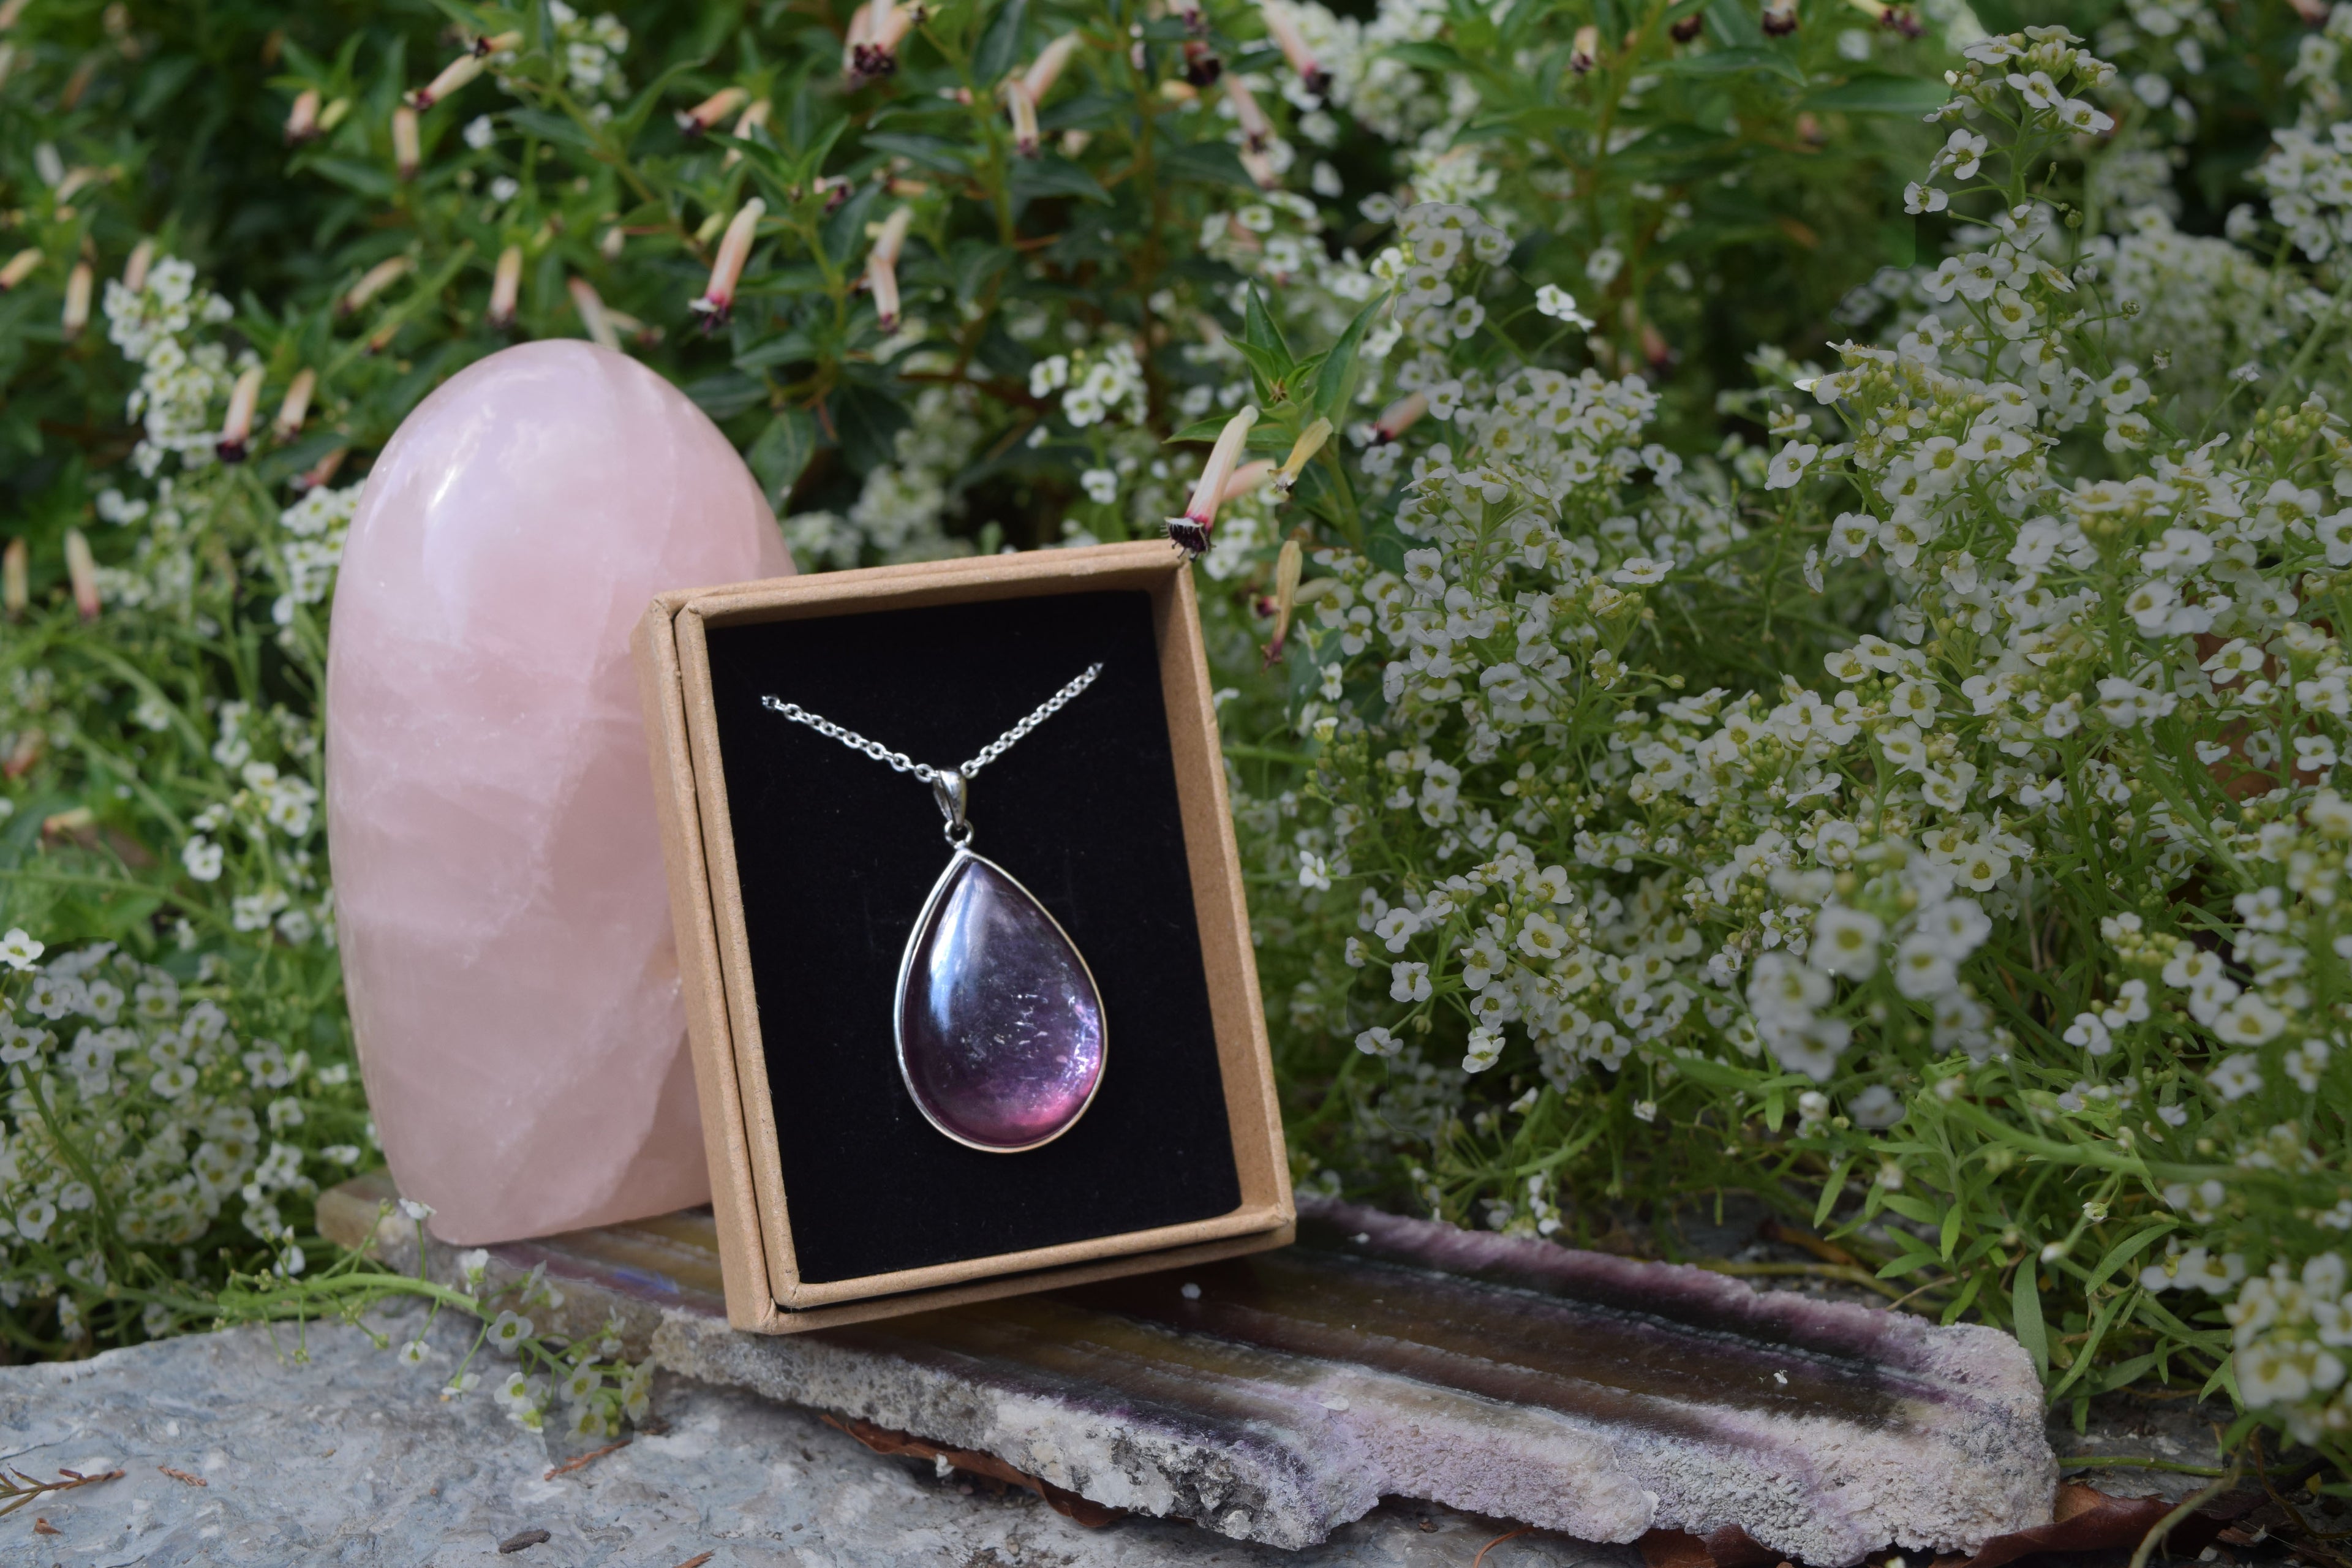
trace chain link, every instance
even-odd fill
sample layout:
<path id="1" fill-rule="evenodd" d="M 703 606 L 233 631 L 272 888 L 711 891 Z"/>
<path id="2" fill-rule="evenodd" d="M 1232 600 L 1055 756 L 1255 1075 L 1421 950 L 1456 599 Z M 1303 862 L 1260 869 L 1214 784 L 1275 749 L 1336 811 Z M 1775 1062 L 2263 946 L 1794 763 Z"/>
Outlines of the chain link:
<path id="1" fill-rule="evenodd" d="M 762 705 L 793 721 L 800 723 L 891 767 L 896 772 L 911 774 L 925 784 L 932 784 L 942 772 L 926 763 L 919 763 L 904 754 L 774 696 L 766 694 L 761 700 Z M 1095 680 L 1105 666 L 1096 662 L 956 771 L 968 780 L 987 763 L 992 763 L 1082 692 Z"/>

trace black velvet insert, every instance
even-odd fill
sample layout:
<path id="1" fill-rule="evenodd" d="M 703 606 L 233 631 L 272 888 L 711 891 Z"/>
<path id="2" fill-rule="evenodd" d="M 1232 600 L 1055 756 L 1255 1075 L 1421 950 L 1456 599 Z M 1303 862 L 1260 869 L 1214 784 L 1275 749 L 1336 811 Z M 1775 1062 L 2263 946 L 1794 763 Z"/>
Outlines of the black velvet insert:
<path id="1" fill-rule="evenodd" d="M 1241 1205 L 1194 910 L 1148 594 L 1129 590 L 1014 599 L 712 628 L 708 637 L 719 741 L 793 1244 L 803 1280 L 825 1282 L 1210 1218 Z M 1108 1052 L 1100 1090 L 1079 1124 L 1052 1145 L 1020 1154 L 992 1154 L 963 1147 L 933 1130 L 911 1103 L 897 1067 L 891 1008 L 899 958 L 915 918 L 950 854 L 929 786 L 761 706 L 768 692 L 935 767 L 959 765 L 1096 660 L 1106 665 L 1097 681 L 971 781 L 972 846 L 1024 882 L 1069 933 L 1090 966 L 1105 1006 Z"/>

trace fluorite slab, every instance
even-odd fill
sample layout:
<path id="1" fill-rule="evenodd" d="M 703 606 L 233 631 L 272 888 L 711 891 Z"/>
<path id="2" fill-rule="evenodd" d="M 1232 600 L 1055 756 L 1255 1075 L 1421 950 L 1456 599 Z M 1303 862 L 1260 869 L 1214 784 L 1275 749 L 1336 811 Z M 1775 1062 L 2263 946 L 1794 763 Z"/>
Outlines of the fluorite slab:
<path id="1" fill-rule="evenodd" d="M 344 973 L 366 1089 L 385 1155 L 406 1194 L 436 1208 L 432 1228 L 451 1243 L 488 1243 L 656 1214 L 707 1201 L 709 1191 L 630 634 L 657 592 L 787 574 L 792 564 L 758 484 L 717 426 L 673 385 L 626 357 L 577 341 L 510 347 L 455 375 L 406 417 L 376 462 L 351 530 L 333 608 L 326 700 L 329 829 Z"/>
<path id="2" fill-rule="evenodd" d="M 919 1108 L 939 1131 L 968 1145 L 995 1153 L 1025 1151 L 1061 1136 L 1085 1111 L 1101 1080 L 1107 1044 L 1103 1007 L 1092 976 L 1070 939 L 1032 895 L 998 866 L 960 848 L 940 879 L 915 925 L 900 969 L 896 1019 L 899 1063 L 908 1089 Z"/>

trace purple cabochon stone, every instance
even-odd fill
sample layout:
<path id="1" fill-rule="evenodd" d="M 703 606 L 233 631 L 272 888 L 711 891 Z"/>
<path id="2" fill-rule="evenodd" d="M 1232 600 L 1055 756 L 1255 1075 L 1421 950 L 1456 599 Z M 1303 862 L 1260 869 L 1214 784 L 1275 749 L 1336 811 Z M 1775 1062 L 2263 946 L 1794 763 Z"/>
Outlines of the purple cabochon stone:
<path id="1" fill-rule="evenodd" d="M 976 857 L 962 857 L 951 864 L 922 924 L 915 933 L 899 1003 L 898 1037 L 901 1068 L 917 1103 L 942 1131 L 991 1150 L 1019 1150 L 1059 1135 L 1085 1110 L 1104 1069 L 1107 1033 L 1100 997 L 1076 950 L 1035 900 L 992 864 Z"/>

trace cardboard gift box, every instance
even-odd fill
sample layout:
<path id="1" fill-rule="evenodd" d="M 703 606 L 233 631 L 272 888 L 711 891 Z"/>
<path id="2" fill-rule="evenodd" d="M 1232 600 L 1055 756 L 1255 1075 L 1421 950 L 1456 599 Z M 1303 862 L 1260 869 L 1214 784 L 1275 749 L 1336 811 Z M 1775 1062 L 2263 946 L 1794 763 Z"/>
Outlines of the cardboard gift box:
<path id="1" fill-rule="evenodd" d="M 663 595 L 635 637 L 730 1319 L 739 1329 L 788 1332 L 1181 1265 L 1284 1245 L 1294 1233 L 1293 1201 L 1192 574 L 1182 557 L 1160 541 L 849 571 Z M 970 787 L 975 848 L 1023 882 L 1082 952 L 1101 997 L 1107 1053 L 1096 1097 L 1067 1134 L 1023 1153 L 994 1153 L 960 1144 L 927 1122 L 899 1076 L 893 1024 L 895 982 L 908 933 L 950 852 L 931 788 L 765 707 L 773 696 L 935 767 L 957 766 L 1094 662 L 1105 667 L 1093 685 L 983 769 Z"/>

